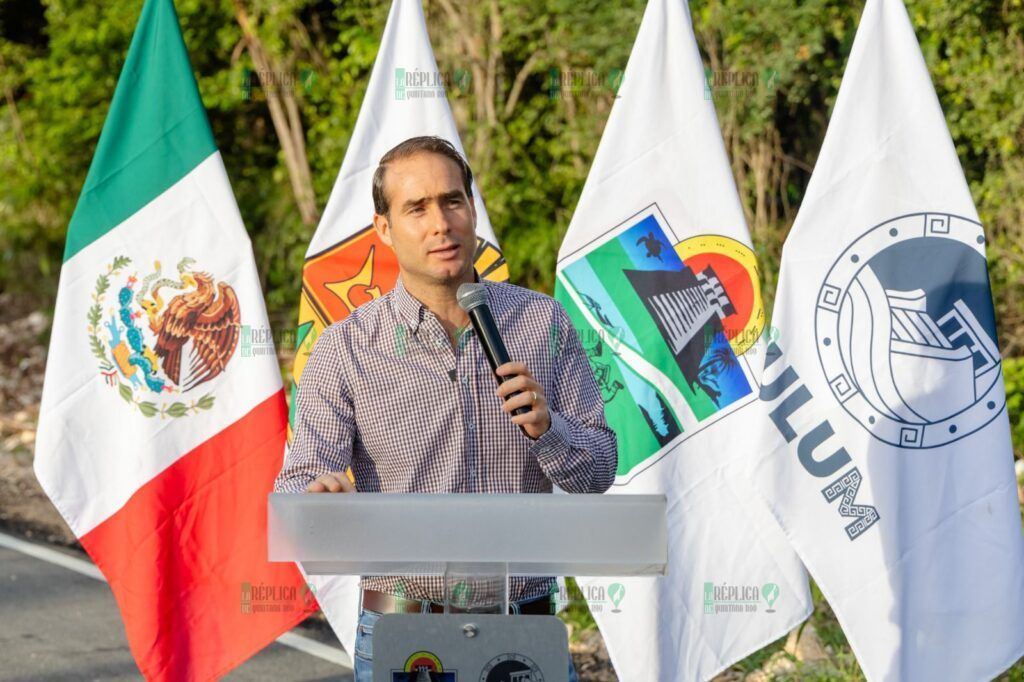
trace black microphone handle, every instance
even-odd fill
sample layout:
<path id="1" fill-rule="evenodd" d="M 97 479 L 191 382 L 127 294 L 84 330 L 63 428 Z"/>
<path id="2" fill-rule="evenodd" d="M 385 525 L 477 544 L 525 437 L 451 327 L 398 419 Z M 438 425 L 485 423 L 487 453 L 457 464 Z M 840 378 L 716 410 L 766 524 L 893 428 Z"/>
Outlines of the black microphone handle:
<path id="1" fill-rule="evenodd" d="M 481 305 L 468 312 L 470 320 L 483 348 L 484 352 L 493 371 L 498 367 L 510 361 L 508 353 L 489 308 L 485 305 Z M 520 407 L 513 410 L 512 415 L 527 414 L 531 408 L 525 407 Z M 499 384 L 513 377 L 494 375 Z M 506 401 L 519 393 L 518 391 L 506 397 Z"/>

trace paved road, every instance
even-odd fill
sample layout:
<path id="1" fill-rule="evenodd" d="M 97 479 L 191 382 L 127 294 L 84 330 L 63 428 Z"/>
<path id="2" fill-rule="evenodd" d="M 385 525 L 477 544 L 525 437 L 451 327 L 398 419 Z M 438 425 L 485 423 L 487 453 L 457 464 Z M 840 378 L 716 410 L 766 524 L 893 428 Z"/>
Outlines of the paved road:
<path id="1" fill-rule="evenodd" d="M 104 680 L 140 680 L 141 676 L 130 654 L 115 600 L 106 583 L 61 566 L 0 545 L 0 682 Z M 223 679 L 238 682 L 252 680 L 314 680 L 351 681 L 351 669 L 275 642 Z M 292 633 L 335 647 L 336 657 L 339 645 L 332 634 L 299 626 Z M 81 561 L 82 555 L 57 548 L 46 548 Z"/>

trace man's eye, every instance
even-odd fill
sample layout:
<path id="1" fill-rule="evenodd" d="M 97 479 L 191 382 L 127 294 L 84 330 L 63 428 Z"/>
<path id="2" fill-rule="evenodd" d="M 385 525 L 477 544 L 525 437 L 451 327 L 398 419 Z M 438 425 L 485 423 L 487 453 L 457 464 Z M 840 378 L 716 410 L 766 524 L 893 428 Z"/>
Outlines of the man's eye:
<path id="1" fill-rule="evenodd" d="M 448 201 L 449 206 L 458 206 L 462 204 L 462 200 L 459 198 L 453 198 Z"/>

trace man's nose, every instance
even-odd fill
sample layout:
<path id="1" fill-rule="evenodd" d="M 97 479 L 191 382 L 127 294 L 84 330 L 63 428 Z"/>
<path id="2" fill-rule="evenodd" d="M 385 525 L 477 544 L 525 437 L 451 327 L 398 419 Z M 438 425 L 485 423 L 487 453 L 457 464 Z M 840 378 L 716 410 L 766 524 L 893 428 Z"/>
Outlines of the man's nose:
<path id="1" fill-rule="evenodd" d="M 430 219 L 431 232 L 435 234 L 444 234 L 451 231 L 451 224 L 450 219 L 446 212 L 440 204 L 435 203 L 430 205 L 429 213 Z"/>

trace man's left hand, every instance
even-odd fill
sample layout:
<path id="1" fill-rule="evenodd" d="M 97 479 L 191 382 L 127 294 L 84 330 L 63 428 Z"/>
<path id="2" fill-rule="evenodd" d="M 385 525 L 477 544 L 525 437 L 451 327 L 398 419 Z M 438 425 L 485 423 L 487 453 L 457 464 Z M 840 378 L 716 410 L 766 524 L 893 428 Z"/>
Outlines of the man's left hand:
<path id="1" fill-rule="evenodd" d="M 526 407 L 531 410 L 524 414 L 511 416 L 511 421 L 521 427 L 531 439 L 537 440 L 549 429 L 551 421 L 547 402 L 543 388 L 533 377 L 523 362 L 508 362 L 498 367 L 496 372 L 499 376 L 510 377 L 498 386 L 496 393 L 502 400 L 514 393 L 518 393 L 503 403 L 503 410 L 509 414 L 518 407 Z"/>

